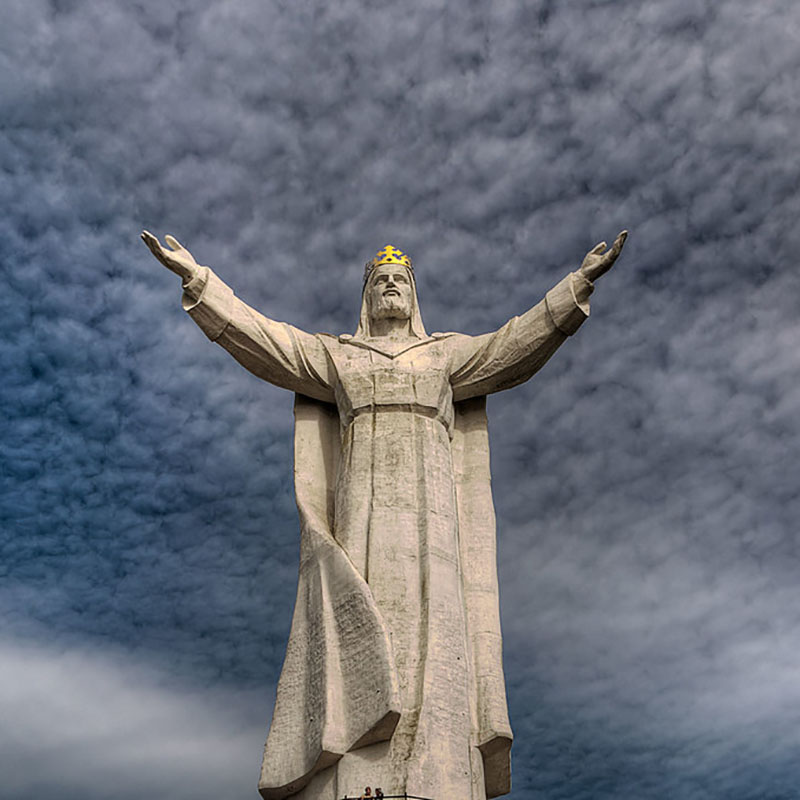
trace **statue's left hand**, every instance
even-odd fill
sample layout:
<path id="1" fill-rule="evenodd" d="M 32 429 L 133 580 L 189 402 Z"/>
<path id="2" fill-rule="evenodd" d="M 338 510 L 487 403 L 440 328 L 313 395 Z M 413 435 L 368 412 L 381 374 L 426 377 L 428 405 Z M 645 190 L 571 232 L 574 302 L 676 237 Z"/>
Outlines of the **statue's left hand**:
<path id="1" fill-rule="evenodd" d="M 628 235 L 627 230 L 623 230 L 616 238 L 611 248 L 606 251 L 607 246 L 605 241 L 599 243 L 586 255 L 579 270 L 579 272 L 591 282 L 593 282 L 604 274 L 612 267 L 619 255 Z"/>

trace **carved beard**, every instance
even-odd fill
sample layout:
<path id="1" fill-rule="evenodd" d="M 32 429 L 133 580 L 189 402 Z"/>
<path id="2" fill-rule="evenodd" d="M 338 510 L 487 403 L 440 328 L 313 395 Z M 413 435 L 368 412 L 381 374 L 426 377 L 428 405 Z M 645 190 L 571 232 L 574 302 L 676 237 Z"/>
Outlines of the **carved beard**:
<path id="1" fill-rule="evenodd" d="M 373 319 L 409 319 L 411 316 L 411 304 L 403 296 L 393 295 L 379 297 L 377 302 L 371 309 L 371 315 Z"/>

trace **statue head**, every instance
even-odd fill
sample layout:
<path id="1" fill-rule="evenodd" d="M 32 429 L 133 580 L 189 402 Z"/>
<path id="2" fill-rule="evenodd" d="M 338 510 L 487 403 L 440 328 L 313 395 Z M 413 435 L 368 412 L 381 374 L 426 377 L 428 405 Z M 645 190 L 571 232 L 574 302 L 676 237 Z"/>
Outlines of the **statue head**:
<path id="1" fill-rule="evenodd" d="M 420 338 L 427 338 L 419 310 L 413 267 L 410 258 L 400 250 L 387 244 L 376 256 L 367 263 L 365 269 L 361 314 L 356 336 L 371 336 L 371 321 L 383 319 L 408 319 L 411 334 Z"/>
<path id="2" fill-rule="evenodd" d="M 412 279 L 410 271 L 407 267 L 395 264 L 384 264 L 374 268 L 369 278 L 365 291 L 367 307 L 370 319 L 410 319 L 412 310 Z"/>

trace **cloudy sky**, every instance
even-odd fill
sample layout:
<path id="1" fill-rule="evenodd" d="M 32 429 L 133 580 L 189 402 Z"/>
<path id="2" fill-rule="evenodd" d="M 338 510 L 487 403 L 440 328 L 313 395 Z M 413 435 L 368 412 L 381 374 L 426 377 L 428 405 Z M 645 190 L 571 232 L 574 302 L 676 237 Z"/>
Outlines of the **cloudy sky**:
<path id="1" fill-rule="evenodd" d="M 630 228 L 624 255 L 592 296 L 592 318 L 531 383 L 489 400 L 509 705 L 515 734 L 512 800 L 789 800 L 800 786 L 800 270 L 800 7 L 795 0 L 461 0 L 261 0 L 3 0 L 0 33 L 0 667 L 0 795 L 4 798 L 245 800 L 252 797 L 294 600 L 298 536 L 291 482 L 292 396 L 260 382 L 208 341 L 181 310 L 178 281 L 141 246 L 139 230 L 174 234 L 259 310 L 309 330 L 354 330 L 364 261 L 388 241 L 412 254 L 428 329 L 485 333 L 533 304 L 597 242 Z"/>

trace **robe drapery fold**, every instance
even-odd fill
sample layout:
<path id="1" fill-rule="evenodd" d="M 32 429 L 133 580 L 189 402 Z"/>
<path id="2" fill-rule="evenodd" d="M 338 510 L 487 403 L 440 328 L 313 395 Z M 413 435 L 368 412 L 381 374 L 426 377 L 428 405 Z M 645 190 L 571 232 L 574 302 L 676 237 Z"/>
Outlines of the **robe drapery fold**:
<path id="1" fill-rule="evenodd" d="M 587 316 L 590 284 L 577 274 L 568 275 L 536 306 L 492 333 L 474 337 L 457 334 L 426 335 L 415 302 L 416 340 L 392 353 L 368 337 L 313 335 L 263 316 L 241 301 L 206 267 L 185 288 L 184 307 L 203 330 L 257 376 L 295 392 L 295 487 L 301 526 L 301 556 L 295 611 L 258 787 L 265 800 L 334 800 L 375 780 L 393 792 L 484 800 L 510 791 L 510 731 L 503 674 L 496 563 L 495 519 L 491 491 L 485 395 L 519 384 L 537 371 Z"/>
<path id="2" fill-rule="evenodd" d="M 301 527 L 300 561 L 297 596 L 288 646 L 278 688 L 260 779 L 260 791 L 265 800 L 288 797 L 302 789 L 317 772 L 329 766 L 351 749 L 391 738 L 400 715 L 399 688 L 388 634 L 368 586 L 333 536 L 336 473 L 341 447 L 338 415 L 335 407 L 297 394 L 295 404 L 295 489 Z"/>

